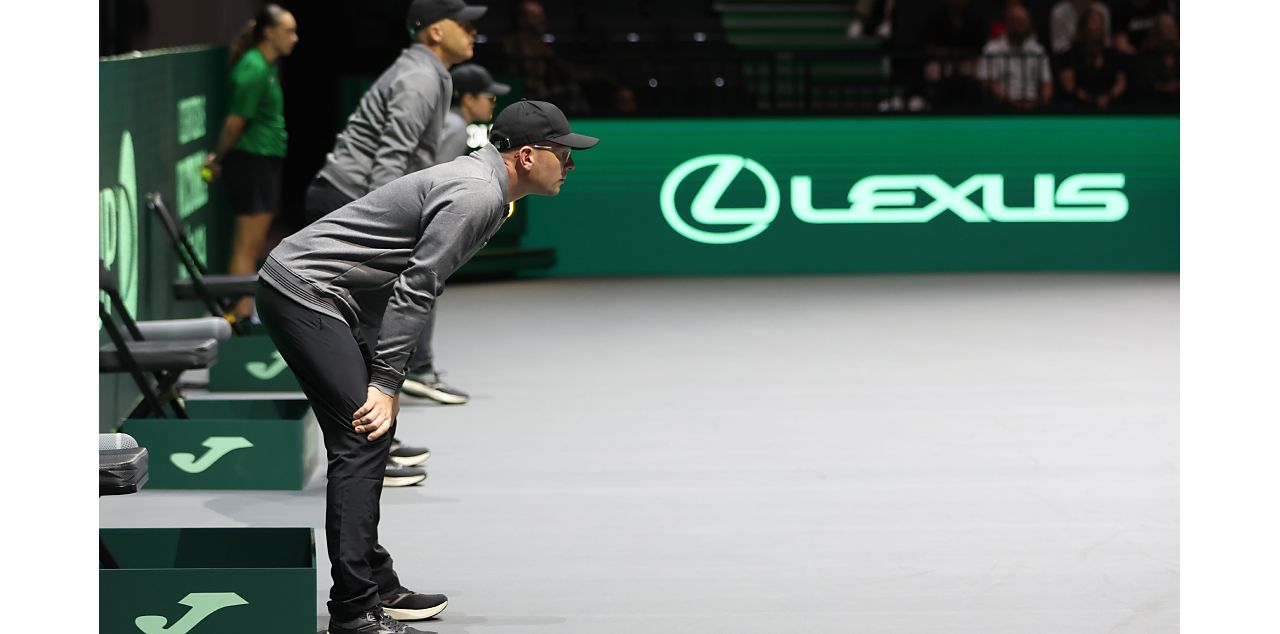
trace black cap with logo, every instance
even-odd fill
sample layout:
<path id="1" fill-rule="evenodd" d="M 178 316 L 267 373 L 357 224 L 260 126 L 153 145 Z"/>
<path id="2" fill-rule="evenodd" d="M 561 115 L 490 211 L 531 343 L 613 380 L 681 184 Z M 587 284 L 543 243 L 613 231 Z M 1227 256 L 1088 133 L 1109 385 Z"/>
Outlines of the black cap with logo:
<path id="1" fill-rule="evenodd" d="M 592 148 L 599 142 L 599 138 L 573 133 L 567 119 L 561 110 L 550 102 L 522 100 L 503 109 L 494 120 L 490 141 L 501 151 L 546 140 L 579 150 Z"/>
<path id="2" fill-rule="evenodd" d="M 425 27 L 447 18 L 463 21 L 473 21 L 478 19 L 486 13 L 487 6 L 469 6 L 462 0 L 413 0 L 406 17 L 406 23 L 410 33 L 415 33 Z"/>
<path id="3" fill-rule="evenodd" d="M 496 82 L 486 69 L 476 64 L 467 63 L 455 65 L 450 71 L 452 76 L 453 88 L 456 93 L 461 94 L 470 93 L 474 94 L 487 93 L 497 96 L 507 95 L 512 88 L 508 85 Z"/>

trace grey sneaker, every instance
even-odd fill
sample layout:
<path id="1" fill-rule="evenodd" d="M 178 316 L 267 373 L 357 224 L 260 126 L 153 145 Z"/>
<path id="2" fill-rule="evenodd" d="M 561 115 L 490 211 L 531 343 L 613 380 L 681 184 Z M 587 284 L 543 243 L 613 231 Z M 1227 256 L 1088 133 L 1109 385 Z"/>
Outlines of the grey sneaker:
<path id="1" fill-rule="evenodd" d="M 393 439 L 390 451 L 390 460 L 402 466 L 416 466 L 426 461 L 431 455 L 430 450 L 424 447 L 416 447 L 404 445 L 397 440 Z"/>
<path id="2" fill-rule="evenodd" d="M 404 466 L 389 460 L 385 468 L 384 481 L 384 487 L 402 487 L 414 485 L 424 481 L 427 477 L 426 471 L 420 468 L 411 466 Z"/>
<path id="3" fill-rule="evenodd" d="M 401 388 L 401 393 L 420 398 L 426 398 L 444 404 L 465 404 L 469 399 L 469 395 L 465 392 L 442 382 L 440 372 L 427 372 L 429 373 L 408 374 Z"/>
<path id="4" fill-rule="evenodd" d="M 423 631 L 406 626 L 384 612 L 380 606 L 373 610 L 365 613 L 349 621 L 339 621 L 331 617 L 327 630 L 327 634 L 430 634 Z"/>
<path id="5" fill-rule="evenodd" d="M 381 606 L 387 614 L 398 620 L 407 621 L 413 621 L 429 619 L 435 617 L 447 607 L 448 601 L 446 596 L 439 594 L 427 595 L 414 592 L 402 587 L 389 595 L 384 595 L 381 599 Z"/>

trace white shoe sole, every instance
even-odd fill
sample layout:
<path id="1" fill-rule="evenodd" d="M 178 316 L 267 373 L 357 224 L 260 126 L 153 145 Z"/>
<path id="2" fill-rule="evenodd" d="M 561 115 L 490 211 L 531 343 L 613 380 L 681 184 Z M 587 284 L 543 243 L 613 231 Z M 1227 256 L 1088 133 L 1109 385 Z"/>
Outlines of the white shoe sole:
<path id="1" fill-rule="evenodd" d="M 428 477 L 425 474 L 421 475 L 396 477 L 384 476 L 384 487 L 402 487 L 415 485 L 425 480 Z"/>
<path id="2" fill-rule="evenodd" d="M 426 461 L 431 455 L 429 451 L 421 455 L 402 457 L 391 456 L 390 459 L 401 466 L 416 466 Z"/>
<path id="3" fill-rule="evenodd" d="M 397 609 L 383 606 L 383 611 L 398 621 L 413 621 L 429 619 L 437 615 L 447 607 L 448 602 L 446 601 L 439 605 L 431 608 L 416 610 Z"/>
<path id="4" fill-rule="evenodd" d="M 426 384 L 409 379 L 406 379 L 401 388 L 402 392 L 411 396 L 419 398 L 426 398 L 444 404 L 464 404 L 469 401 L 469 397 L 451 394 L 437 390 Z"/>

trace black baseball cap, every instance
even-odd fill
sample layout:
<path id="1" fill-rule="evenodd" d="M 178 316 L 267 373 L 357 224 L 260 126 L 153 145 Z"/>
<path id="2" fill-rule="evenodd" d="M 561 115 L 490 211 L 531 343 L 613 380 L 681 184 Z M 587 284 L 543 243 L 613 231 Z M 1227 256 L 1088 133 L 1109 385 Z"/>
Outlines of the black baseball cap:
<path id="1" fill-rule="evenodd" d="M 546 140 L 580 150 L 592 148 L 599 142 L 598 138 L 572 133 L 568 120 L 560 109 L 553 104 L 542 101 L 521 100 L 503 109 L 494 120 L 490 141 L 501 151 Z"/>
<path id="2" fill-rule="evenodd" d="M 451 70 L 453 89 L 459 94 L 471 93 L 475 94 L 484 93 L 500 96 L 509 93 L 511 89 L 509 85 L 496 82 L 485 68 L 476 64 L 467 63 L 455 65 Z"/>
<path id="3" fill-rule="evenodd" d="M 484 6 L 469 6 L 462 0 L 413 0 L 407 13 L 406 22 L 408 28 L 411 33 L 415 33 L 425 27 L 447 18 L 463 21 L 473 21 L 479 19 L 488 9 Z"/>

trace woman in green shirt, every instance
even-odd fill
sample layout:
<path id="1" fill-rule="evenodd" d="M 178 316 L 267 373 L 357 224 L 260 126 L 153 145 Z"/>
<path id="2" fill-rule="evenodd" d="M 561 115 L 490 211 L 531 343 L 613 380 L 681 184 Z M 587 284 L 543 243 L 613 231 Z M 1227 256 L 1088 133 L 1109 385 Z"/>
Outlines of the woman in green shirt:
<path id="1" fill-rule="evenodd" d="M 280 206 L 283 159 L 287 140 L 283 112 L 283 98 L 275 62 L 279 57 L 289 55 L 298 40 L 296 22 L 292 14 L 276 4 L 266 4 L 247 26 L 231 50 L 231 76 L 230 107 L 219 138 L 217 151 L 206 158 L 207 177 L 212 181 L 224 175 L 236 221 L 229 272 L 234 275 L 250 275 L 256 272 L 271 223 Z M 253 311 L 252 296 L 244 296 L 237 301 L 232 315 L 238 320 L 247 319 Z"/>

